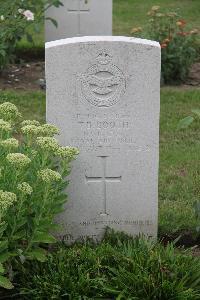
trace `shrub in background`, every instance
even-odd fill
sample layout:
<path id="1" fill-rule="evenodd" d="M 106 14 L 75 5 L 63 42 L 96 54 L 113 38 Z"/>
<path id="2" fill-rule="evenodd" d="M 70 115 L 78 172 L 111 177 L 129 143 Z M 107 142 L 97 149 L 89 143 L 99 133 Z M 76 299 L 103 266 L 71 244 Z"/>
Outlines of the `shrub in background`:
<path id="1" fill-rule="evenodd" d="M 196 59 L 198 54 L 197 47 L 197 41 L 198 29 L 193 29 L 189 30 L 187 27 L 186 21 L 180 18 L 178 14 L 174 12 L 164 13 L 161 11 L 159 6 L 153 6 L 147 14 L 149 18 L 148 25 L 147 27 L 143 29 L 140 27 L 133 28 L 131 32 L 134 35 L 141 36 L 149 39 L 158 41 L 161 46 L 161 54 L 162 52 L 161 63 L 162 81 L 167 84 L 170 83 L 179 83 L 185 81 L 188 75 L 190 66 L 194 63 Z"/>
<path id="2" fill-rule="evenodd" d="M 70 172 L 70 163 L 78 153 L 77 149 L 69 147 L 61 147 L 53 136 L 60 132 L 54 125 L 48 124 L 41 125 L 38 121 L 30 120 L 20 121 L 21 116 L 16 106 L 8 102 L 6 102 L 0 105 L 0 274 L 0 286 L 7 288 L 12 288 L 12 284 L 6 277 L 1 274 L 5 273 L 11 281 L 13 277 L 12 265 L 14 260 L 22 263 L 27 259 L 36 259 L 43 262 L 46 258 L 46 251 L 42 245 L 56 242 L 55 238 L 48 232 L 56 230 L 57 226 L 54 223 L 54 218 L 56 214 L 62 211 L 62 206 L 66 201 L 66 195 L 64 190 L 68 183 L 65 178 Z"/>
<path id="3" fill-rule="evenodd" d="M 34 23 L 34 27 L 35 31 L 39 31 L 38 23 L 43 22 L 44 16 L 44 11 L 51 6 L 59 7 L 63 3 L 58 0 L 14 0 L 0 0 L 0 70 L 2 70 L 6 65 L 14 60 L 15 56 L 15 52 L 16 46 L 19 40 L 26 34 L 28 40 L 32 42 L 32 38 L 28 31 L 29 27 Z M 49 19 L 56 25 L 56 21 L 50 18 Z"/>

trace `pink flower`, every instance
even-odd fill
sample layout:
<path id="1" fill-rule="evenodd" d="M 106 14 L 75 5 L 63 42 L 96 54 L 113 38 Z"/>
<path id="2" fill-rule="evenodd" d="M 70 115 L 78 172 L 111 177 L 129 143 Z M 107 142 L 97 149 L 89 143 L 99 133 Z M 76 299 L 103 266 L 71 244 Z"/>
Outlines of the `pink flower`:
<path id="1" fill-rule="evenodd" d="M 27 21 L 34 21 L 34 14 L 29 10 L 25 10 L 23 13 L 24 16 L 26 17 Z"/>

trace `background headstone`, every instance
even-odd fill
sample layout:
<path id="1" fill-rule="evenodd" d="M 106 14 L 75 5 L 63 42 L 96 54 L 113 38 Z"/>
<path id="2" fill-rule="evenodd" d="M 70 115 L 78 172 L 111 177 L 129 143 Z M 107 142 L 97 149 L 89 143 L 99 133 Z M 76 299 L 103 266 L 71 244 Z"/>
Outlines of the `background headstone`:
<path id="1" fill-rule="evenodd" d="M 51 41 L 70 37 L 90 35 L 112 35 L 112 0 L 62 0 L 63 5 L 58 8 L 52 7 L 48 9 L 46 13 L 46 17 L 52 18 L 56 20 L 58 24 L 57 28 L 53 25 L 51 21 L 46 20 L 45 29 L 46 41 Z"/>
<path id="2" fill-rule="evenodd" d="M 77 146 L 80 150 L 80 155 L 73 165 L 68 192 L 69 198 L 65 212 L 58 217 L 63 229 L 60 235 L 69 243 L 88 236 L 100 240 L 107 226 L 134 235 L 141 233 L 155 237 L 157 232 L 157 216 L 159 141 L 159 108 L 160 86 L 160 45 L 156 42 L 125 37 L 82 37 L 62 40 L 46 44 L 47 112 L 47 121 L 57 125 L 61 129 L 60 142 L 64 145 Z"/>

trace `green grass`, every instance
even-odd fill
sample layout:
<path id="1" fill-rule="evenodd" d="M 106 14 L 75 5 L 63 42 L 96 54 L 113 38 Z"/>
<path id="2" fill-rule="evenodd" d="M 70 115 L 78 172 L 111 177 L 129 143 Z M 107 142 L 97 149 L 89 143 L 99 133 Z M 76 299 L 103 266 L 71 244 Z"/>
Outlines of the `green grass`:
<path id="1" fill-rule="evenodd" d="M 191 90 L 189 91 L 169 89 L 166 88 L 162 90 L 161 97 L 161 110 L 160 133 L 160 165 L 159 198 L 159 223 L 161 232 L 174 232 L 182 229 L 195 231 L 195 227 L 198 225 L 199 221 L 196 220 L 193 207 L 193 203 L 200 198 L 200 163 L 199 138 L 200 122 L 196 122 L 189 128 L 185 130 L 177 130 L 177 125 L 180 119 L 191 114 L 191 108 L 200 108 L 200 90 Z"/>
<path id="2" fill-rule="evenodd" d="M 24 119 L 35 119 L 41 122 L 45 122 L 45 93 L 43 92 L 21 92 L 11 91 L 7 91 L 5 92 L 0 92 L 0 103 L 7 102 L 11 102 L 17 106 L 22 114 Z"/>
<path id="3" fill-rule="evenodd" d="M 159 203 L 159 230 L 160 234 L 171 234 L 182 230 L 195 232 L 199 222 L 195 217 L 195 213 L 193 207 L 193 203 L 200 198 L 200 155 L 199 146 L 200 148 L 199 135 L 200 121 L 194 122 L 192 126 L 185 130 L 177 130 L 177 125 L 180 119 L 191 114 L 191 108 L 200 108 L 200 90 L 181 90 L 173 88 L 164 88 L 161 92 L 161 110 L 160 133 L 160 158 Z M 33 92 L 19 93 L 9 91 L 5 92 L 1 92 L 0 99 L 0 103 L 6 101 L 10 101 L 17 105 L 24 115 L 25 118 L 36 119 L 43 122 L 45 119 L 45 95 L 41 92 Z"/>
<path id="4" fill-rule="evenodd" d="M 20 268 L 19 264 L 18 276 L 17 280 L 21 290 L 22 294 L 20 299 L 44 299 L 92 300 L 96 299 L 141 300 L 195 300 L 200 299 L 200 259 L 192 257 L 188 251 L 177 251 L 173 245 L 169 244 L 165 247 L 160 244 L 153 241 L 149 241 L 143 238 L 133 240 L 133 239 L 121 235 L 112 234 L 107 236 L 103 242 L 97 245 L 88 242 L 82 245 L 77 245 L 70 247 L 59 245 L 58 251 L 50 255 L 46 263 L 33 263 L 27 262 Z"/>
<path id="5" fill-rule="evenodd" d="M 200 0 L 138 0 L 113 0 L 113 35 L 129 35 L 132 28 L 136 26 L 141 26 L 145 24 L 147 20 L 146 14 L 150 9 L 154 5 L 159 5 L 165 9 L 175 11 L 173 10 L 177 10 L 181 16 L 183 16 L 191 26 L 198 27 L 200 26 L 199 14 L 200 10 Z M 30 29 L 30 32 L 33 36 L 34 41 L 34 45 L 30 44 L 25 38 L 20 42 L 18 48 L 24 51 L 24 48 L 31 52 L 31 48 L 42 49 L 44 48 L 44 26 L 42 25 L 40 26 L 41 30 L 40 33 L 35 33 L 33 29 Z"/>
<path id="6" fill-rule="evenodd" d="M 199 18 L 200 4 L 200 0 L 192 0 L 194 1 L 188 0 L 114 0 L 113 15 L 113 35 L 130 35 L 131 28 L 138 26 L 142 26 L 146 23 L 147 19 L 147 13 L 153 5 L 159 5 L 163 8 L 167 10 L 171 10 L 172 11 L 177 10 L 180 15 L 187 20 L 188 24 L 191 24 L 191 26 L 199 27 L 200 23 Z"/>

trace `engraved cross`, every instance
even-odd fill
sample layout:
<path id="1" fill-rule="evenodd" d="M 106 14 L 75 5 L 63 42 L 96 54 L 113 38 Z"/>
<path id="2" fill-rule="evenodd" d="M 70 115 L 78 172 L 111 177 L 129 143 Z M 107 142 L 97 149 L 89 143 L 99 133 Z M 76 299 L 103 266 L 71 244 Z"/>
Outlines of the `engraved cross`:
<path id="1" fill-rule="evenodd" d="M 84 13 L 89 13 L 90 10 L 87 3 L 86 4 L 85 0 L 70 0 L 73 1 L 73 4 L 71 8 L 68 8 L 68 12 L 71 13 L 73 13 L 77 15 L 78 21 L 78 36 L 82 35 L 81 34 L 81 14 Z"/>
<path id="2" fill-rule="evenodd" d="M 101 160 L 102 160 L 103 174 L 102 176 L 92 177 L 85 176 L 86 178 L 86 182 L 94 182 L 92 183 L 98 182 L 103 183 L 103 204 L 104 202 L 103 211 L 99 214 L 102 216 L 108 215 L 107 210 L 107 187 L 106 183 L 112 182 L 115 183 L 120 183 L 122 178 L 122 176 L 111 176 L 113 177 L 106 176 L 106 160 L 107 156 L 100 156 Z"/>

